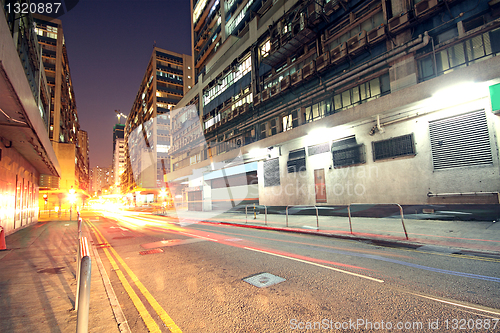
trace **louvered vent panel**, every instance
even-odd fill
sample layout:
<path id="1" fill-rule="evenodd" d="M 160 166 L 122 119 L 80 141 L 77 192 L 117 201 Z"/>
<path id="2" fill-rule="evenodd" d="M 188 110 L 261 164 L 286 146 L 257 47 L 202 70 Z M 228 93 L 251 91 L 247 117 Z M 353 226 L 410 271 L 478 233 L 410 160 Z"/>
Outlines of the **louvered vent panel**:
<path id="1" fill-rule="evenodd" d="M 275 158 L 270 160 L 264 161 L 264 187 L 276 186 L 280 185 L 279 161 L 279 158 Z"/>
<path id="2" fill-rule="evenodd" d="M 492 156 L 486 117 L 484 110 L 482 110 L 451 118 L 429 122 L 432 154 L 434 167 L 435 170 L 451 168 L 481 165 L 488 165 L 492 164 Z"/>
<path id="3" fill-rule="evenodd" d="M 308 154 L 309 156 L 313 155 L 318 154 L 329 152 L 330 148 L 329 147 L 329 143 L 321 143 L 323 144 L 319 144 L 311 146 L 308 147 Z"/>

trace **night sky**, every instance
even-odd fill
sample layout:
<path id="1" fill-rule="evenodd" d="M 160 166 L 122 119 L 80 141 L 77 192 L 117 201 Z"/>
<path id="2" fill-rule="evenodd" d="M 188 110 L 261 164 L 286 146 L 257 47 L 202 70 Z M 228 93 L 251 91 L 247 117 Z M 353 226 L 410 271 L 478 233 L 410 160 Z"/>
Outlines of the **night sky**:
<path id="1" fill-rule="evenodd" d="M 75 93 L 81 129 L 88 131 L 90 144 L 90 166 L 110 166 L 112 162 L 112 128 L 118 121 L 114 110 L 119 110 L 126 115 L 129 114 L 151 56 L 154 43 L 161 48 L 183 54 L 191 55 L 191 41 L 189 0 L 81 0 L 76 7 L 61 17 Z"/>

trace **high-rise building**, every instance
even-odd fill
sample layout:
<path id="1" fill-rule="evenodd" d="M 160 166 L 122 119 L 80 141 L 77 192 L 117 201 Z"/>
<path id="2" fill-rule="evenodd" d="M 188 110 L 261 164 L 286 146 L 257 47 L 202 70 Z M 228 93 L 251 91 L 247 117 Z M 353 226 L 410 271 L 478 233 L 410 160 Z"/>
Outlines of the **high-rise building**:
<path id="1" fill-rule="evenodd" d="M 89 142 L 88 133 L 83 130 L 79 130 L 77 139 L 79 152 L 78 156 L 81 156 L 82 160 L 80 163 L 82 164 L 81 172 L 78 173 L 80 188 L 88 192 L 90 189 L 89 183 L 90 181 L 89 150 Z"/>
<path id="2" fill-rule="evenodd" d="M 38 197 L 40 179 L 45 175 L 57 178 L 61 173 L 61 169 L 48 135 L 48 128 L 50 97 L 50 92 L 40 56 L 40 52 L 34 27 L 33 17 L 29 14 L 23 15 L 12 12 L 5 12 L 4 1 L 0 1 L 0 127 L 0 225 L 6 233 L 10 233 L 14 230 L 30 223 L 36 222 L 38 218 Z"/>
<path id="3" fill-rule="evenodd" d="M 170 172 L 170 159 L 169 152 L 171 145 L 171 128 L 170 111 L 193 85 L 194 83 L 191 57 L 162 49 L 155 46 L 135 100 L 125 125 L 126 169 L 122 181 L 124 185 L 121 190 L 127 192 L 137 187 L 142 188 L 158 188 L 165 187 L 165 180 L 164 175 Z"/>
<path id="4" fill-rule="evenodd" d="M 112 194 L 113 190 L 112 187 L 114 187 L 112 174 L 113 172 L 113 166 L 107 167 L 101 167 L 97 166 L 91 169 L 90 185 L 91 183 L 91 194 L 94 195 L 108 194 Z"/>
<path id="5" fill-rule="evenodd" d="M 256 202 L 269 206 L 306 205 L 345 205 L 351 203 L 394 203 L 410 205 L 477 203 L 497 203 L 500 180 L 496 175 L 499 165 L 498 142 L 493 134 L 498 131 L 500 61 L 497 55 L 500 51 L 499 6 L 494 2 L 413 0 L 380 1 L 376 0 L 313 0 L 307 1 L 223 0 L 217 1 L 195 0 L 191 2 L 193 58 L 197 82 L 172 112 L 172 168 L 167 177 L 191 209 L 206 210 L 231 207 L 237 204 Z M 194 113 L 200 117 L 197 123 L 192 122 Z"/>
<path id="6" fill-rule="evenodd" d="M 125 152 L 124 129 L 125 125 L 120 124 L 116 124 L 113 128 L 113 168 L 114 190 L 115 193 L 120 193 L 120 180 L 123 173 L 125 169 Z"/>
<path id="7" fill-rule="evenodd" d="M 61 20 L 34 14 L 35 28 L 38 42 L 41 48 L 42 58 L 51 98 L 49 119 L 49 136 L 63 171 L 59 179 L 53 179 L 52 176 L 42 177 L 41 183 L 43 188 L 48 190 L 53 189 L 68 190 L 73 187 L 84 191 L 88 189 L 88 179 L 89 175 L 88 160 L 82 155 L 86 153 L 78 147 L 78 137 L 80 129 L 75 94 L 71 78 L 68 57 Z"/>

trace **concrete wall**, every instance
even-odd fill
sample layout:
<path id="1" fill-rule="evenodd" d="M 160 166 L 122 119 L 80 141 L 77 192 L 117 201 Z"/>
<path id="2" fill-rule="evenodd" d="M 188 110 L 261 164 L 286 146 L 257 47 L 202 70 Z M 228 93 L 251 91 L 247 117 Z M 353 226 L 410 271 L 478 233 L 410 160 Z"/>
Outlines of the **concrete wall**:
<path id="1" fill-rule="evenodd" d="M 78 179 L 76 178 L 75 171 L 76 145 L 72 143 L 65 143 L 53 142 L 53 147 L 58 159 L 61 169 L 60 190 L 69 190 L 73 186 L 76 190 L 78 187 Z"/>
<path id="2" fill-rule="evenodd" d="M 325 169 L 327 205 L 345 205 L 351 203 L 389 203 L 412 204 L 451 203 L 494 203 L 499 201 L 496 196 L 433 198 L 427 197 L 427 193 L 484 192 L 497 192 L 500 188 L 500 168 L 498 152 L 498 140 L 496 136 L 500 122 L 498 117 L 491 113 L 489 97 L 481 99 L 462 105 L 437 111 L 386 126 L 383 133 L 377 133 L 372 136 L 368 134 L 374 123 L 354 124 L 349 127 L 333 127 L 319 138 L 305 137 L 281 144 L 280 169 L 280 186 L 264 187 L 263 162 L 259 162 L 259 185 L 260 203 L 267 205 L 312 205 L 316 203 L 315 196 L 314 169 Z M 434 170 L 430 144 L 429 121 L 436 120 L 481 109 L 485 109 L 489 130 L 490 142 L 493 159 L 493 165 Z M 288 151 L 328 141 L 330 147 L 332 140 L 355 135 L 357 142 L 365 145 L 365 155 L 366 163 L 355 166 L 339 168 L 330 168 L 333 164 L 331 152 L 308 156 L 306 160 L 306 171 L 291 173 L 287 172 Z M 412 133 L 414 137 L 416 155 L 373 162 L 372 142 Z"/>
<path id="3" fill-rule="evenodd" d="M 9 233 L 22 226 L 38 221 L 38 186 L 40 175 L 38 171 L 13 148 L 8 148 L 0 141 L 1 156 L 0 161 L 0 224 L 8 234 Z M 16 187 L 16 178 L 17 180 L 17 190 Z"/>

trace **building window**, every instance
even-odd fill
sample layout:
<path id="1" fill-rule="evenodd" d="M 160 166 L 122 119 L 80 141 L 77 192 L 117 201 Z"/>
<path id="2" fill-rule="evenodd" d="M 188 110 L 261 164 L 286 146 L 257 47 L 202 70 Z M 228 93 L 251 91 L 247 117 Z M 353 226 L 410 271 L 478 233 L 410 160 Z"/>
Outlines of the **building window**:
<path id="1" fill-rule="evenodd" d="M 294 150 L 289 152 L 289 155 L 287 163 L 287 169 L 288 173 L 293 173 L 302 171 L 306 171 L 306 155 L 305 148 L 299 148 L 301 149 Z"/>
<path id="2" fill-rule="evenodd" d="M 295 110 L 293 111 L 287 115 L 282 117 L 283 127 L 283 131 L 292 130 L 290 129 L 298 127 L 298 114 L 297 110 Z"/>
<path id="3" fill-rule="evenodd" d="M 390 92 L 390 84 L 389 75 L 388 73 L 376 78 L 338 94 L 334 95 L 334 112 L 338 112 L 342 110 L 350 108 L 359 104 L 365 103 L 382 96 Z"/>
<path id="4" fill-rule="evenodd" d="M 449 73 L 458 68 L 467 66 L 474 63 L 490 58 L 494 55 L 494 51 L 492 50 L 491 35 L 500 30 L 500 28 L 492 31 L 476 36 L 465 41 L 454 45 L 435 53 L 435 61 L 432 54 L 429 55 L 423 58 L 418 61 L 418 68 L 420 81 L 428 80 L 436 76 Z"/>
<path id="5" fill-rule="evenodd" d="M 415 155 L 415 149 L 414 145 L 413 134 L 409 134 L 385 140 L 379 141 L 372 143 L 373 151 L 373 155 L 374 161 L 399 157 L 404 156 Z"/>
<path id="6" fill-rule="evenodd" d="M 267 40 L 261 47 L 261 57 L 263 58 L 267 57 L 270 53 L 270 40 Z"/>
<path id="7" fill-rule="evenodd" d="M 430 135 L 433 164 L 435 170 L 482 165 L 492 165 L 493 161 L 486 116 L 484 110 L 482 110 L 454 117 L 434 121 L 429 123 Z"/>
<path id="8" fill-rule="evenodd" d="M 365 149 L 364 144 L 358 144 L 354 136 L 338 140 L 337 140 L 332 143 L 332 152 L 333 164 L 335 168 L 337 168 L 365 163 Z"/>

